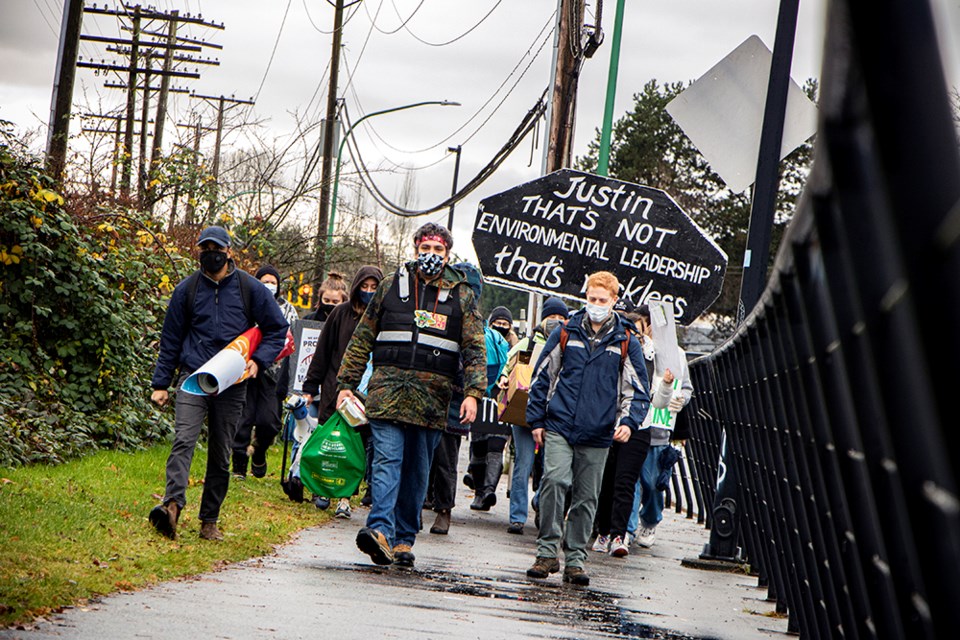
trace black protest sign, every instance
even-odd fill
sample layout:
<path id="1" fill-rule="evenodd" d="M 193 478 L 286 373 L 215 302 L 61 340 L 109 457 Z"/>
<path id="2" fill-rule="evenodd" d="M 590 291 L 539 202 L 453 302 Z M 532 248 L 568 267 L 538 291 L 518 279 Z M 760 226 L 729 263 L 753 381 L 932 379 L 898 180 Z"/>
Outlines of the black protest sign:
<path id="1" fill-rule="evenodd" d="M 470 433 L 477 435 L 490 435 L 506 437 L 512 435 L 510 425 L 499 421 L 498 416 L 498 407 L 496 399 L 485 397 L 481 399 L 475 421 L 471 424 Z"/>
<path id="2" fill-rule="evenodd" d="M 586 276 L 601 269 L 615 273 L 622 287 L 621 294 L 637 305 L 658 300 L 674 302 L 677 321 L 686 325 L 709 308 L 721 291 L 728 256 L 681 210 L 665 191 L 572 170 L 561 170 L 480 201 L 472 239 L 485 280 L 516 288 L 580 300 L 584 300 Z"/>

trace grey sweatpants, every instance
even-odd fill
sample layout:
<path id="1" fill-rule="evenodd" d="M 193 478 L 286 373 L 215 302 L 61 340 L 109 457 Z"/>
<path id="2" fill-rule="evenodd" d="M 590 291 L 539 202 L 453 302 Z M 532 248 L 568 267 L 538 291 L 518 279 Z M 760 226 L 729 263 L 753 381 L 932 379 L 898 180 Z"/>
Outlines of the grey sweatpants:
<path id="1" fill-rule="evenodd" d="M 207 397 L 178 392 L 176 402 L 174 442 L 166 465 L 166 485 L 164 503 L 175 501 L 182 509 L 186 504 L 186 491 L 193 454 L 206 417 L 208 421 L 208 455 L 199 515 L 200 522 L 216 522 L 219 518 L 220 509 L 227 493 L 230 475 L 230 459 L 231 447 L 246 399 L 246 380 L 230 387 L 220 395 Z"/>
<path id="2" fill-rule="evenodd" d="M 537 545 L 537 557 L 557 558 L 561 539 L 565 553 L 565 566 L 583 568 L 587 553 L 586 546 L 591 536 L 608 448 L 601 448 L 570 445 L 563 436 L 547 431 L 544 452 L 544 472 L 539 491 L 540 519 L 541 523 Z M 564 511 L 566 494 L 572 486 L 572 500 L 564 528 Z"/>

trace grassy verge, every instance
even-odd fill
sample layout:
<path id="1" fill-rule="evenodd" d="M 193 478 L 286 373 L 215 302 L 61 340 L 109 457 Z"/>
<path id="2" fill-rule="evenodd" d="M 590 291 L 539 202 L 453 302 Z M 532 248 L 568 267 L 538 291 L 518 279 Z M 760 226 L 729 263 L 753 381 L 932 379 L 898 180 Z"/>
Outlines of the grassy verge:
<path id="1" fill-rule="evenodd" d="M 181 514 L 178 540 L 171 541 L 156 534 L 146 517 L 163 493 L 165 460 L 170 448 L 165 445 L 134 453 L 102 452 L 58 466 L 36 466 L 0 471 L 0 627 L 25 621 L 96 596 L 208 571 L 226 563 L 268 553 L 278 544 L 287 541 L 297 530 L 326 520 L 330 515 L 319 512 L 309 503 L 297 504 L 289 501 L 278 486 L 281 451 L 274 445 L 269 458 L 269 474 L 263 479 L 232 480 L 219 523 L 226 540 L 219 544 L 200 540 L 197 514 L 207 453 L 199 447 L 194 458 L 185 511 Z"/>

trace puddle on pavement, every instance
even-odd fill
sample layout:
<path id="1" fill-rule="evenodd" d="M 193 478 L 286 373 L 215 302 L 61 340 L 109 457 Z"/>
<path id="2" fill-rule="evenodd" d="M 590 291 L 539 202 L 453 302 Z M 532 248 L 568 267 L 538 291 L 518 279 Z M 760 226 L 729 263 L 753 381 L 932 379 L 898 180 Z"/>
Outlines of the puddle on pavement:
<path id="1" fill-rule="evenodd" d="M 525 613 L 549 612 L 547 617 L 522 618 L 527 621 L 557 625 L 573 633 L 578 629 L 616 638 L 668 640 L 696 640 L 692 637 L 630 620 L 631 615 L 661 615 L 656 613 L 626 609 L 619 604 L 619 597 L 614 594 L 590 588 L 582 588 L 563 585 L 555 576 L 551 581 L 513 580 L 507 578 L 487 579 L 451 571 L 407 569 L 399 569 L 366 565 L 352 565 L 326 568 L 369 576 L 372 582 L 398 587 L 421 589 L 448 594 L 487 599 L 499 599 L 536 605 Z M 569 633 L 551 637 L 570 638 Z"/>

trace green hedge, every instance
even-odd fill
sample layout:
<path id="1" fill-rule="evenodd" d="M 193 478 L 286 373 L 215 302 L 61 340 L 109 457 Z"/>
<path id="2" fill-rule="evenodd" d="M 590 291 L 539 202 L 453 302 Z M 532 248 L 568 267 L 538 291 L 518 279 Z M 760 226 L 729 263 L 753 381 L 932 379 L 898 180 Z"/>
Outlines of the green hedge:
<path id="1" fill-rule="evenodd" d="M 171 416 L 155 409 L 149 402 L 149 386 L 166 299 L 180 273 L 191 268 L 145 214 L 92 204 L 87 210 L 81 198 L 65 203 L 38 161 L 19 149 L 7 130 L 0 131 L 0 389 L 0 466 L 14 466 L 30 462 L 57 462 L 100 447 L 135 448 L 165 437 L 172 431 Z"/>

